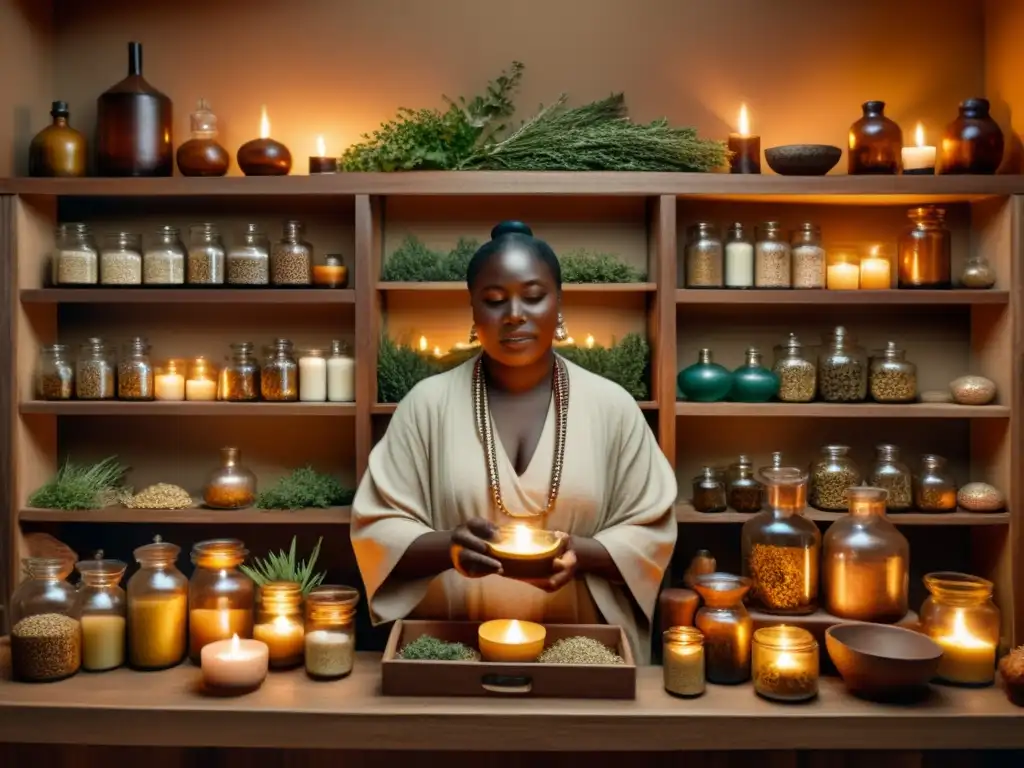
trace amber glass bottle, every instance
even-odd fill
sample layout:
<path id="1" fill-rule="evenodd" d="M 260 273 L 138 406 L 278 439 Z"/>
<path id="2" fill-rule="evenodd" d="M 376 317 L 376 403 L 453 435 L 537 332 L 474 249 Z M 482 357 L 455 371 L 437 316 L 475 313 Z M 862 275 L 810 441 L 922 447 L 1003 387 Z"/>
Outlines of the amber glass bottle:
<path id="1" fill-rule="evenodd" d="M 1004 135 L 998 124 L 990 115 L 990 101 L 982 98 L 970 98 L 961 103 L 958 118 L 948 125 L 942 140 L 940 174 L 995 174 L 1001 164 L 1004 152 Z"/>
<path id="2" fill-rule="evenodd" d="M 100 176 L 125 177 L 159 177 L 173 175 L 172 121 L 172 103 L 168 97 L 151 86 L 142 76 L 142 45 L 132 41 L 128 46 L 128 76 L 101 95 L 97 102 L 97 171 Z"/>
<path id="3" fill-rule="evenodd" d="M 869 101 L 862 104 L 863 116 L 851 125 L 849 135 L 848 174 L 899 174 L 902 166 L 901 152 L 903 144 L 902 131 L 896 123 L 884 115 L 885 102 L 880 101 Z"/>
<path id="4" fill-rule="evenodd" d="M 200 99 L 196 109 L 190 116 L 192 138 L 179 146 L 176 155 L 179 172 L 185 176 L 217 177 L 225 175 L 229 166 L 230 158 L 226 150 L 216 140 L 218 133 L 216 116 L 210 109 L 208 104 L 204 99 Z"/>
<path id="5" fill-rule="evenodd" d="M 54 101 L 50 112 L 53 122 L 37 134 L 31 142 L 29 156 L 29 175 L 35 177 L 81 177 L 86 175 L 86 141 L 84 136 L 69 126 L 69 112 L 67 103 L 63 101 Z"/>

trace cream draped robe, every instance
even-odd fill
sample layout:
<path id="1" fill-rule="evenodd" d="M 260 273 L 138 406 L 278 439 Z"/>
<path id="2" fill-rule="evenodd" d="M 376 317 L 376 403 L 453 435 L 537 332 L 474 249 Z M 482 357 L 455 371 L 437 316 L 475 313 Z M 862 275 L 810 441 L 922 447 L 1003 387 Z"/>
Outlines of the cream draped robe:
<path id="1" fill-rule="evenodd" d="M 514 618 L 551 623 L 605 623 L 623 626 L 640 664 L 649 659 L 651 619 L 664 571 L 670 560 L 678 531 L 671 508 L 677 496 L 676 478 L 636 402 L 620 386 L 569 362 L 570 396 L 562 482 L 554 510 L 541 523 L 545 528 L 597 539 L 608 551 L 621 573 L 623 584 L 613 584 L 590 573 L 551 595 L 527 584 L 495 575 L 470 580 L 453 570 L 416 581 L 398 581 L 388 576 L 417 537 L 434 530 L 452 530 L 473 516 L 502 525 L 513 521 L 495 508 L 488 487 L 485 454 L 475 426 L 470 386 L 475 358 L 450 371 L 422 381 L 399 403 L 386 433 L 370 454 L 368 468 L 354 500 L 351 539 L 368 595 L 371 617 L 376 625 L 406 617 L 463 620 Z M 518 477 L 495 430 L 496 450 L 501 489 L 506 506 L 517 514 L 542 514 L 549 490 L 555 443 L 554 405 L 552 401 L 536 452 L 523 475 Z"/>

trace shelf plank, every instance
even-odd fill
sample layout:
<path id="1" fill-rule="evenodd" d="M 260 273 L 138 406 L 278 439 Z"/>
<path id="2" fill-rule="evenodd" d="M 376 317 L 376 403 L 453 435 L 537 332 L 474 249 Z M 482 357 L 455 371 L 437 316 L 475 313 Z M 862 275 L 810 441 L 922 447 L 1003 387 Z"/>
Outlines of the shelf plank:
<path id="1" fill-rule="evenodd" d="M 1000 405 L 976 406 L 924 403 L 904 404 L 854 403 L 850 404 L 817 402 L 813 403 L 740 403 L 724 402 L 710 403 L 676 402 L 676 416 L 701 417 L 777 417 L 800 418 L 962 418 L 1009 418 L 1011 411 L 1010 407 Z"/>
<path id="2" fill-rule="evenodd" d="M 1010 524 L 1011 516 L 1010 512 L 986 513 L 973 513 L 962 509 L 952 513 L 891 513 L 886 518 L 895 525 L 904 526 L 1005 526 Z M 719 513 L 705 513 L 696 511 L 689 501 L 675 504 L 676 522 L 688 524 L 742 524 L 752 517 L 754 513 L 742 513 L 731 510 Z M 802 514 L 809 519 L 819 522 L 833 522 L 841 518 L 846 513 L 838 512 L 825 512 L 809 507 Z"/>
<path id="3" fill-rule="evenodd" d="M 986 305 L 1009 305 L 1009 290 L 972 290 L 964 289 L 942 290 L 864 290 L 850 291 L 804 290 L 676 289 L 676 301 L 680 308 L 690 305 L 732 305 L 765 306 L 793 305 L 806 306 L 865 306 Z"/>
<path id="4" fill-rule="evenodd" d="M 278 403 L 270 402 L 178 402 L 166 401 L 132 402 L 110 400 L 106 401 L 30 401 L 21 403 L 19 409 L 22 414 L 41 414 L 75 416 L 287 416 L 354 416 L 356 411 L 355 403 L 321 403 L 299 402 Z"/>
<path id="5" fill-rule="evenodd" d="M 372 414 L 377 415 L 392 415 L 397 407 L 397 403 L 375 403 L 370 409 Z M 653 411 L 659 408 L 657 401 L 637 401 L 637 405 L 644 411 Z"/>
<path id="6" fill-rule="evenodd" d="M 650 282 L 637 282 L 635 283 L 563 283 L 562 288 L 563 293 L 637 293 L 654 292 L 657 288 L 657 284 Z M 467 285 L 463 282 L 421 282 L 399 281 L 382 281 L 377 284 L 378 290 L 392 292 L 407 292 L 411 291 L 461 293 L 467 292 Z"/>
<path id="7" fill-rule="evenodd" d="M 242 305 L 355 304 L 355 291 L 351 289 L 329 289 L 307 288 L 303 289 L 265 288 L 122 288 L 87 287 L 83 288 L 61 288 L 27 289 L 19 292 L 22 304 L 220 304 Z"/>
<path id="8" fill-rule="evenodd" d="M 276 510 L 247 509 L 239 510 L 222 510 L 199 508 L 179 510 L 145 509 L 131 509 L 116 507 L 88 510 L 68 510 L 24 508 L 19 511 L 18 518 L 19 522 L 74 523 L 144 523 L 177 524 L 348 524 L 351 520 L 351 508 L 347 506 L 322 509 Z"/>

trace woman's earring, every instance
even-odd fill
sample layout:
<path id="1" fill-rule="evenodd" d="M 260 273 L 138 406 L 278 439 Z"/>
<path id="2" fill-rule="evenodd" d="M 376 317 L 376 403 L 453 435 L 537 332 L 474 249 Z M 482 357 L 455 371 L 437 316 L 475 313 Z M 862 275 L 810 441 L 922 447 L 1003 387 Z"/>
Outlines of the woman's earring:
<path id="1" fill-rule="evenodd" d="M 557 324 L 554 333 L 554 339 L 559 342 L 565 342 L 569 337 L 568 332 L 566 328 L 564 319 L 562 314 L 559 311 L 557 318 Z"/>
<path id="2" fill-rule="evenodd" d="M 476 344 L 478 341 L 478 337 L 476 328 L 474 323 L 471 327 L 469 334 L 469 344 Z"/>

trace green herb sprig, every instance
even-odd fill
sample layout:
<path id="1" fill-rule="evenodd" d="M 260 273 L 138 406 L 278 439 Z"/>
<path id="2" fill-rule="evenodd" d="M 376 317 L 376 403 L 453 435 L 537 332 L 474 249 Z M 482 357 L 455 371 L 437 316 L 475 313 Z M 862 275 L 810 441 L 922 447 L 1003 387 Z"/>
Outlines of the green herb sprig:
<path id="1" fill-rule="evenodd" d="M 30 495 L 28 505 L 36 508 L 74 510 L 101 509 L 116 502 L 122 489 L 123 478 L 129 468 L 119 463 L 115 455 L 91 465 L 80 465 L 67 460 L 52 478 Z"/>
<path id="2" fill-rule="evenodd" d="M 415 640 L 405 645 L 398 654 L 398 658 L 405 660 L 467 661 L 480 661 L 480 656 L 477 651 L 459 642 L 447 642 L 429 635 L 422 635 Z"/>
<path id="3" fill-rule="evenodd" d="M 314 568 L 321 549 L 322 536 L 318 541 L 308 560 L 297 562 L 297 537 L 293 537 L 288 554 L 283 551 L 278 553 L 270 552 L 265 560 L 254 558 L 252 566 L 243 564 L 239 568 L 260 587 L 272 582 L 282 581 L 300 584 L 303 596 L 308 595 L 311 590 L 322 584 L 326 576 L 326 572 L 314 573 Z"/>
<path id="4" fill-rule="evenodd" d="M 256 501 L 257 508 L 290 510 L 310 508 L 326 508 L 350 504 L 355 493 L 332 476 L 318 472 L 308 466 L 293 471 L 290 475 L 280 478 L 274 486 L 258 494 Z"/>

